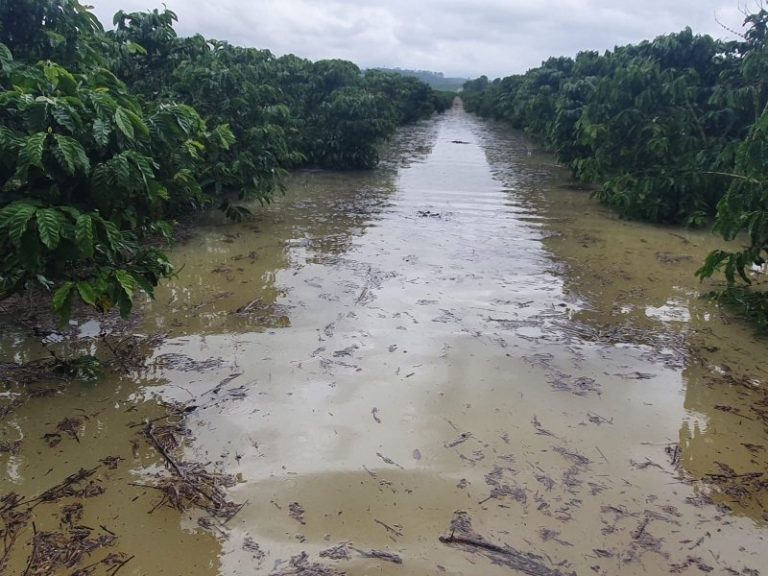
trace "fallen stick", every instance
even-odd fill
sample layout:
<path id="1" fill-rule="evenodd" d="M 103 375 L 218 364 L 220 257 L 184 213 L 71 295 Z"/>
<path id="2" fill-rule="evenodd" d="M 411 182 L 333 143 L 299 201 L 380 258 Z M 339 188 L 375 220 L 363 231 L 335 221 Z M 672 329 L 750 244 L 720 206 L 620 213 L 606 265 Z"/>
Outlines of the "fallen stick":
<path id="1" fill-rule="evenodd" d="M 542 562 L 543 558 L 530 553 L 521 552 L 507 545 L 499 545 L 491 543 L 473 530 L 472 521 L 468 514 L 463 511 L 456 511 L 449 527 L 450 532 L 448 536 L 440 536 L 438 540 L 444 544 L 458 546 L 469 551 L 485 555 L 494 564 L 508 567 L 531 576 L 576 576 L 574 572 L 565 574 L 556 569 L 550 568 Z"/>
<path id="2" fill-rule="evenodd" d="M 377 519 L 374 519 L 374 521 L 383 527 L 389 532 L 401 537 L 403 534 L 402 532 Z"/>
<path id="3" fill-rule="evenodd" d="M 133 555 L 128 558 L 115 567 L 113 571 L 111 571 L 110 576 L 115 576 L 120 569 L 121 569 L 135 557 L 134 555 Z"/>
<path id="4" fill-rule="evenodd" d="M 537 560 L 534 555 L 521 552 L 510 547 L 497 545 L 486 541 L 480 537 L 465 535 L 456 535 L 452 533 L 450 536 L 442 536 L 438 539 L 443 543 L 449 545 L 459 545 L 464 547 L 477 548 L 489 554 L 491 559 L 495 563 L 507 566 L 531 576 L 567 576 L 558 570 L 549 568 Z"/>
<path id="5" fill-rule="evenodd" d="M 25 569 L 22 576 L 27 576 L 31 569 L 34 561 L 37 548 L 37 539 L 33 537 L 32 544 L 32 549 Z M 32 522 L 33 530 L 33 534 L 37 536 L 37 530 L 36 526 L 34 522 Z"/>
<path id="6" fill-rule="evenodd" d="M 187 477 L 185 472 L 171 455 L 165 449 L 154 434 L 154 426 L 150 423 L 146 429 L 147 436 L 149 437 L 153 444 L 165 459 L 175 470 L 177 474 L 182 480 L 186 481 Z"/>

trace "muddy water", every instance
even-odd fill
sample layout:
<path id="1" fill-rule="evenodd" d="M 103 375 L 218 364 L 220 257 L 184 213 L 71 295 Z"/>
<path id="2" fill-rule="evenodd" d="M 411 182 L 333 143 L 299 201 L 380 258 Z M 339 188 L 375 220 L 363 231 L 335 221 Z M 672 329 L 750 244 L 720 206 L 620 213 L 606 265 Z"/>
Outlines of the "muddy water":
<path id="1" fill-rule="evenodd" d="M 120 536 L 116 547 L 135 557 L 120 574 L 302 574 L 287 563 L 298 554 L 346 574 L 508 574 L 510 554 L 441 542 L 456 512 L 466 512 L 476 534 L 498 547 L 533 555 L 534 574 L 654 574 L 706 572 L 751 575 L 768 566 L 765 481 L 766 459 L 764 344 L 701 298 L 691 273 L 716 241 L 708 235 L 622 222 L 590 202 L 584 192 L 570 190 L 567 175 L 523 138 L 457 111 L 408 129 L 394 141 L 381 168 L 370 173 L 301 173 L 292 178 L 286 198 L 258 210 L 255 221 L 235 226 L 212 216 L 172 256 L 184 269 L 144 311 L 140 332 L 168 335 L 154 351 L 151 370 L 71 388 L 61 397 L 33 400 L 6 418 L 1 440 L 24 439 L 19 455 L 0 455 L 5 475 L 0 488 L 34 496 L 59 479 L 110 454 L 126 459 L 115 471 L 99 472 L 105 493 L 92 499 L 84 524 L 107 526 Z M 200 405 L 188 418 L 194 435 L 184 456 L 239 477 L 229 496 L 247 506 L 224 527 L 211 532 L 198 527 L 195 514 L 154 507 L 158 495 L 137 485 L 160 465 L 157 453 L 131 444 L 131 424 L 152 415 L 155 398 Z M 83 415 L 77 440 L 66 437 L 52 450 L 40 436 L 74 413 Z M 17 337 L 11 351 L 19 358 L 30 354 Z M 19 554 L 10 574 L 23 573 L 26 555 Z M 56 509 L 40 514 L 55 525 Z"/>

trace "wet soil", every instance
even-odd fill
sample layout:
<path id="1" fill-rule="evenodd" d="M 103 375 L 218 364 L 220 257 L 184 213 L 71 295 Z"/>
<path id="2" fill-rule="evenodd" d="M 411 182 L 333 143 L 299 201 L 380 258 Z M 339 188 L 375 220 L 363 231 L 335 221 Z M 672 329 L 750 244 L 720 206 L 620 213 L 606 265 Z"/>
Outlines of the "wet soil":
<path id="1" fill-rule="evenodd" d="M 213 214 L 201 219 L 194 235 L 171 254 L 182 272 L 144 306 L 134 332 L 155 337 L 143 363 L 87 383 L 37 383 L 55 391 L 25 397 L 21 385 L 5 382 L 0 440 L 0 492 L 32 500 L 82 469 L 94 471 L 71 490 L 35 504 L 12 549 L 7 546 L 10 514 L 3 515 L 8 574 L 30 574 L 43 546 L 64 548 L 62 535 L 79 541 L 82 554 L 53 573 L 72 574 L 90 564 L 92 574 L 250 575 L 255 574 L 534 574 L 758 574 L 768 566 L 768 456 L 766 374 L 761 358 L 766 343 L 701 297 L 692 272 L 718 240 L 708 234 L 621 221 L 574 188 L 566 172 L 521 136 L 457 110 L 399 133 L 378 170 L 364 173 L 303 172 L 292 176 L 287 196 L 257 211 L 255 221 L 234 225 Z M 199 506 L 173 507 L 173 492 L 156 490 L 157 482 L 182 476 L 192 469 L 203 478 L 228 478 L 225 497 L 239 506 L 223 518 Z M 3 336 L 3 360 L 28 360 L 42 354 L 38 341 L 8 330 Z M 170 443 L 152 440 L 168 411 L 157 402 L 172 403 L 178 420 Z M 99 334 L 98 323 L 79 327 L 85 338 Z"/>

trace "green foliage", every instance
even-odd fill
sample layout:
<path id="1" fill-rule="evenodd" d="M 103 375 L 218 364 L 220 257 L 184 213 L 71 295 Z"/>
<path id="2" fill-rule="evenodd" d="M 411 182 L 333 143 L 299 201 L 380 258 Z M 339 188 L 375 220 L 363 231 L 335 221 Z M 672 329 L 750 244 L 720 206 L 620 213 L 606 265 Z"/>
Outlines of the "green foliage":
<path id="1" fill-rule="evenodd" d="M 233 221 L 248 217 L 249 211 L 235 201 L 253 198 L 266 203 L 282 186 L 287 170 L 309 163 L 334 168 L 361 168 L 375 165 L 377 145 L 400 124 L 426 117 L 441 107 L 440 100 L 425 83 L 393 74 L 367 78 L 354 63 L 338 60 L 312 62 L 291 56 L 276 58 L 266 50 L 241 48 L 199 36 L 179 38 L 173 28 L 177 15 L 167 9 L 129 13 L 119 11 L 114 18 L 115 31 L 105 32 L 89 8 L 74 0 L 0 0 L 0 299 L 33 287 L 49 293 L 54 310 L 66 321 L 76 300 L 102 311 L 117 308 L 123 315 L 130 312 L 135 297 L 142 292 L 151 296 L 157 283 L 173 271 L 163 252 L 153 247 L 157 239 L 172 239 L 172 219 L 184 213 L 217 205 Z"/>
<path id="2" fill-rule="evenodd" d="M 346 168 L 363 168 L 373 166 L 378 160 L 375 144 L 379 139 L 392 131 L 394 127 L 392 119 L 379 112 L 376 96 L 359 88 L 349 87 L 344 89 L 334 90 L 330 99 L 319 107 L 316 120 L 316 144 L 312 152 L 312 158 L 322 166 Z"/>
<path id="3" fill-rule="evenodd" d="M 101 41 L 103 34 L 102 25 L 91 11 L 76 0 L 0 0 L 0 43 L 4 44 L 6 49 L 16 57 L 33 63 L 42 60 L 52 60 L 70 68 L 80 69 L 102 61 L 103 45 Z"/>
<path id="4" fill-rule="evenodd" d="M 768 300 L 764 286 L 757 289 L 751 285 L 732 284 L 711 293 L 710 297 L 728 310 L 749 322 L 761 335 L 768 335 Z"/>
<path id="5" fill-rule="evenodd" d="M 66 320 L 74 298 L 105 312 L 115 306 L 126 315 L 138 288 L 151 295 L 154 286 L 173 271 L 164 254 L 141 245 L 163 218 L 174 214 L 178 205 L 188 202 L 189 187 L 200 188 L 195 179 L 205 164 L 205 144 L 192 157 L 185 146 L 193 139 L 207 144 L 210 134 L 193 109 L 181 106 L 162 106 L 149 116 L 121 82 L 103 68 L 85 73 L 73 73 L 49 61 L 32 66 L 6 60 L 0 79 L 3 89 L 0 98 L 0 175 L 3 183 L 0 202 L 0 298 L 35 285 L 52 293 L 53 308 Z M 189 182 L 179 185 L 179 174 L 190 174 Z M 221 141 L 220 128 L 214 134 Z"/>
<path id="6" fill-rule="evenodd" d="M 723 110 L 722 93 L 732 91 L 738 60 L 733 57 L 734 45 L 695 35 L 688 29 L 638 45 L 621 47 L 602 55 L 592 52 L 580 52 L 576 58 L 552 58 L 523 75 L 490 82 L 484 77 L 466 84 L 463 96 L 470 110 L 509 121 L 551 147 L 580 180 L 599 185 L 595 196 L 627 217 L 657 222 L 697 224 L 713 216 L 728 179 L 715 173 L 731 168 L 734 148 L 743 137 L 749 112 L 734 101 L 731 108 Z"/>
<path id="7" fill-rule="evenodd" d="M 768 12 L 763 9 L 747 16 L 743 41 L 723 42 L 692 34 L 690 29 L 605 53 L 582 52 L 574 59 L 564 58 L 550 59 L 525 74 L 492 81 L 484 77 L 466 83 L 462 95 L 469 110 L 508 121 L 549 146 L 580 180 L 597 185 L 594 195 L 626 217 L 664 223 L 700 225 L 715 219 L 715 228 L 726 240 L 746 243 L 740 250 L 719 250 L 710 254 L 697 274 L 704 279 L 722 270 L 727 286 L 722 296 L 732 304 L 740 304 L 752 318 L 761 315 L 768 326 L 768 296 L 761 290 L 749 291 L 743 286 L 751 284 L 750 266 L 764 262 L 768 245 L 768 89 L 765 79 L 768 72 Z"/>
<path id="8" fill-rule="evenodd" d="M 746 46 L 742 47 L 741 72 L 748 85 L 757 116 L 745 138 L 736 148 L 730 186 L 718 204 L 715 228 L 726 240 L 742 242 L 741 250 L 719 250 L 712 252 L 697 273 L 702 279 L 712 276 L 718 271 L 723 271 L 727 285 L 720 297 L 732 305 L 737 305 L 761 325 L 768 326 L 768 294 L 762 289 L 750 291 L 744 286 L 737 286 L 740 282 L 748 286 L 753 283 L 749 271 L 753 264 L 764 264 L 768 251 L 768 94 L 763 83 L 764 76 L 753 76 L 755 72 L 768 70 L 768 47 L 766 43 L 766 27 L 768 23 L 768 11 L 762 10 L 748 18 L 747 22 L 752 26 L 746 36 Z"/>

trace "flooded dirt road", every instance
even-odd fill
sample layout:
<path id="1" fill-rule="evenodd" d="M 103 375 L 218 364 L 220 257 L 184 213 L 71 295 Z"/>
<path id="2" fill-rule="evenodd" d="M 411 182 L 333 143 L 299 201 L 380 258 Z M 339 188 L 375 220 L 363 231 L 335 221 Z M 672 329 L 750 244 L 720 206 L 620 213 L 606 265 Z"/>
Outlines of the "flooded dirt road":
<path id="1" fill-rule="evenodd" d="M 305 172 L 292 176 L 287 197 L 258 211 L 255 221 L 234 225 L 210 216 L 171 257 L 183 270 L 144 309 L 137 333 L 166 335 L 155 343 L 147 368 L 70 387 L 53 397 L 35 397 L 5 414 L 0 441 L 22 443 L 0 455 L 0 495 L 13 490 L 28 499 L 81 468 L 89 469 L 108 456 L 121 457 L 114 469 L 103 465 L 92 478 L 104 491 L 89 498 L 80 523 L 118 538 L 89 559 L 94 562 L 114 549 L 125 553 L 119 575 L 191 575 L 314 574 L 384 575 L 727 574 L 750 576 L 768 572 L 768 485 L 764 343 L 701 298 L 692 271 L 717 241 L 706 233 L 657 228 L 619 221 L 570 187 L 568 175 L 522 137 L 456 110 L 400 133 L 378 170 L 368 173 Z M 185 404 L 192 436 L 181 448 L 185 458 L 236 478 L 227 497 L 245 505 L 228 522 L 206 522 L 199 512 L 157 507 L 159 495 L 146 484 L 164 466 L 158 451 L 135 441 L 136 424 L 156 415 L 156 399 Z M 62 499 L 39 505 L 35 530 L 61 525 Z M 35 546 L 26 543 L 9 556 L 7 574 L 25 574 Z M 21 338 L 5 337 L 8 357 L 29 358 L 37 348 Z M 110 575 L 116 563 L 93 568 Z"/>

